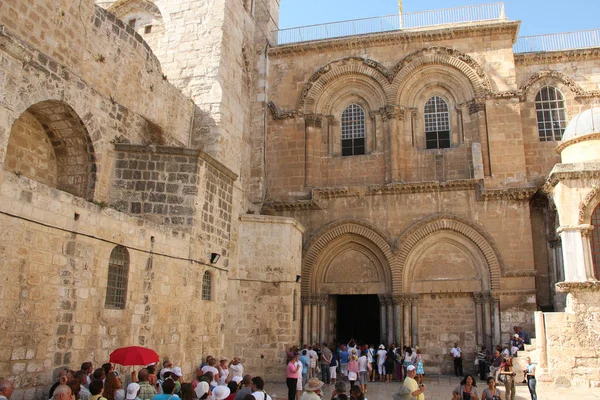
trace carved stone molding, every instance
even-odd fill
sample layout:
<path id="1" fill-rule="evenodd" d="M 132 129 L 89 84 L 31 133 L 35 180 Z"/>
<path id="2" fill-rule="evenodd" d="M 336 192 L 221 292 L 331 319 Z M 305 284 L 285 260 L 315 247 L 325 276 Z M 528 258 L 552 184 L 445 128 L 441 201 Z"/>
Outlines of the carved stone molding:
<path id="1" fill-rule="evenodd" d="M 389 105 L 391 106 L 386 106 L 380 110 L 381 115 L 383 120 L 386 121 L 395 119 L 400 120 L 404 120 L 405 118 L 405 114 L 406 110 L 403 107 L 395 105 Z"/>
<path id="2" fill-rule="evenodd" d="M 579 208 L 578 219 L 578 224 L 583 224 L 590 221 L 593 210 L 591 206 L 592 201 L 600 194 L 600 186 L 594 186 L 590 192 L 586 195 L 581 203 Z"/>
<path id="3" fill-rule="evenodd" d="M 323 294 L 319 295 L 313 296 L 313 304 L 315 304 L 319 306 L 327 306 L 329 303 L 329 295 L 325 294 Z"/>
<path id="4" fill-rule="evenodd" d="M 393 304 L 392 299 L 390 296 L 384 294 L 384 295 L 379 294 L 378 297 L 379 298 L 380 306 L 385 306 Z"/>
<path id="5" fill-rule="evenodd" d="M 267 202 L 262 205 L 261 213 L 265 214 L 269 214 L 274 212 L 297 211 L 316 210 L 320 210 L 321 208 L 318 203 L 313 200 L 296 200 L 298 201 L 282 202 Z"/>
<path id="6" fill-rule="evenodd" d="M 467 103 L 468 108 L 470 114 L 474 114 L 484 110 L 486 109 L 486 105 L 485 100 L 481 99 L 475 99 L 468 102 Z"/>
<path id="7" fill-rule="evenodd" d="M 495 293 L 499 296 L 505 296 L 526 295 L 536 295 L 537 291 L 534 289 L 528 289 L 524 290 L 505 290 L 495 291 Z"/>
<path id="8" fill-rule="evenodd" d="M 312 296 L 304 295 L 302 295 L 301 298 L 301 303 L 304 305 L 311 305 L 312 303 Z"/>
<path id="9" fill-rule="evenodd" d="M 483 304 L 485 299 L 483 293 L 474 293 L 473 296 L 475 304 Z"/>
<path id="10" fill-rule="evenodd" d="M 554 80 L 559 81 L 566 86 L 574 94 L 575 98 L 591 98 L 600 96 L 600 91 L 597 90 L 593 91 L 587 91 L 584 89 L 571 78 L 562 72 L 554 70 L 543 70 L 532 75 L 524 85 L 519 89 L 521 100 L 525 100 L 530 87 L 538 81 L 545 78 L 550 78 Z"/>
<path id="11" fill-rule="evenodd" d="M 559 64 L 572 62 L 596 60 L 600 59 L 600 49 L 596 48 L 591 49 L 571 50 L 546 52 L 522 53 L 515 54 L 515 63 L 523 65 Z"/>
<path id="12" fill-rule="evenodd" d="M 508 271 L 503 275 L 506 277 L 534 277 L 538 274 L 536 270 L 515 270 L 513 271 Z"/>
<path id="13" fill-rule="evenodd" d="M 534 194 L 540 189 L 536 187 L 519 188 L 499 189 L 484 189 L 480 185 L 478 193 L 478 200 L 482 201 L 487 200 L 508 200 L 525 201 L 529 201 Z"/>
<path id="14" fill-rule="evenodd" d="M 600 169 L 570 169 L 571 166 L 575 166 L 575 164 L 557 164 L 553 169 L 543 189 L 545 193 L 551 194 L 555 186 L 562 181 L 571 181 L 600 179 Z M 583 167 L 586 168 L 586 163 L 583 163 Z"/>
<path id="15" fill-rule="evenodd" d="M 594 228 L 592 225 L 588 224 L 581 224 L 579 225 L 574 226 L 568 225 L 561 226 L 556 230 L 557 234 L 561 234 L 563 232 L 579 232 L 583 235 L 587 235 L 592 232 Z"/>
<path id="16" fill-rule="evenodd" d="M 560 155 L 565 148 L 574 144 L 592 140 L 596 140 L 600 139 L 600 133 L 594 133 L 592 134 L 588 134 L 581 136 L 576 137 L 572 139 L 564 141 L 557 146 L 555 150 Z"/>
<path id="17" fill-rule="evenodd" d="M 322 128 L 322 124 L 323 116 L 318 114 L 307 114 L 303 115 L 303 119 L 304 117 L 306 127 L 318 128 Z"/>
<path id="18" fill-rule="evenodd" d="M 297 114 L 298 113 L 294 110 L 289 111 L 279 110 L 277 107 L 274 103 L 274 102 L 271 101 L 266 104 L 268 108 L 271 113 L 273 120 L 278 120 L 291 119 L 296 118 Z"/>
<path id="19" fill-rule="evenodd" d="M 561 293 L 584 292 L 596 292 L 600 291 L 600 281 L 588 281 L 586 282 L 560 282 L 555 285 L 556 291 Z"/>

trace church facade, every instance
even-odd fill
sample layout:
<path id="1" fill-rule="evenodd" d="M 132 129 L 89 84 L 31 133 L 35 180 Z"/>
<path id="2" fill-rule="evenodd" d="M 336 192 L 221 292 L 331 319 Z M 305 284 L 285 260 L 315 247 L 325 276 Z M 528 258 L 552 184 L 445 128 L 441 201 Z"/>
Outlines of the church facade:
<path id="1" fill-rule="evenodd" d="M 189 378 L 206 355 L 240 356 L 247 371 L 282 381 L 282 363 L 289 346 L 321 342 L 343 342 L 353 337 L 373 344 L 418 345 L 425 355 L 427 373 L 451 372 L 450 348 L 457 341 L 465 352 L 466 363 L 473 360 L 477 346 L 505 343 L 515 324 L 534 330 L 534 311 L 564 310 L 568 298 L 554 289 L 564 278 L 561 219 L 546 180 L 561 158 L 556 151 L 569 120 L 591 107 L 600 96 L 599 46 L 522 52 L 516 45 L 520 23 L 504 16 L 336 37 L 313 37 L 309 40 L 283 40 L 285 32 L 277 31 L 279 1 L 219 0 L 208 3 L 185 0 L 51 1 L 5 1 L 0 5 L 0 243 L 2 279 L 0 317 L 4 334 L 0 340 L 0 375 L 14 379 L 19 398 L 43 398 L 59 369 L 90 361 L 101 365 L 118 346 L 147 346 L 177 362 Z M 593 212 L 600 199 L 586 194 L 584 219 L 594 239 Z"/>

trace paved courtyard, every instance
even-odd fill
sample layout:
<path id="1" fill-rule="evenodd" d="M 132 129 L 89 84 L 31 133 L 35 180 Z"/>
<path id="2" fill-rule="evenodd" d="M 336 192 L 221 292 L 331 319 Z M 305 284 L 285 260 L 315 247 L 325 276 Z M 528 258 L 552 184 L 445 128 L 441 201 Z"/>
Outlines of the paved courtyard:
<path id="1" fill-rule="evenodd" d="M 600 399 L 600 389 L 556 388 L 551 385 L 539 383 L 537 392 L 539 400 L 577 400 Z M 451 399 L 451 392 L 458 384 L 458 379 L 450 376 L 431 376 L 426 379 L 427 392 L 425 396 L 426 400 L 447 400 Z M 391 384 L 385 383 L 372 383 L 368 386 L 368 390 L 366 396 L 368 400 L 390 400 L 393 393 L 397 390 L 399 382 L 392 382 Z M 285 383 L 272 384 L 266 383 L 266 392 L 273 397 L 273 400 L 282 400 L 287 398 L 287 389 Z M 525 384 L 517 384 L 516 391 L 517 395 L 515 400 L 530 400 L 529 390 Z M 329 400 L 333 387 L 326 384 L 323 399 Z M 478 382 L 477 384 L 480 392 L 486 387 L 484 383 Z M 505 400 L 503 385 L 500 385 L 503 400 Z"/>

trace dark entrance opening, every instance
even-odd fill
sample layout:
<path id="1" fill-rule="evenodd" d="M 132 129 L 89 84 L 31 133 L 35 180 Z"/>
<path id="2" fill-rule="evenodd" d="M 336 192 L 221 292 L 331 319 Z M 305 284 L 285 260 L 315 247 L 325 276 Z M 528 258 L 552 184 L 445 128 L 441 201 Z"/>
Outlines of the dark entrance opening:
<path id="1" fill-rule="evenodd" d="M 347 343 L 351 338 L 364 343 L 372 343 L 376 345 L 380 340 L 380 303 L 377 295 L 337 295 L 336 341 L 340 343 Z"/>

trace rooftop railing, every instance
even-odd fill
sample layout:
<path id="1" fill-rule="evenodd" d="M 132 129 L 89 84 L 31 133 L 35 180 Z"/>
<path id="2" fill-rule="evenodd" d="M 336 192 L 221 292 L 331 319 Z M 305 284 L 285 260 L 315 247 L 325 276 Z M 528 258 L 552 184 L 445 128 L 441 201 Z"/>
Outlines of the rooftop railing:
<path id="1" fill-rule="evenodd" d="M 552 34 L 519 37 L 513 47 L 514 53 L 522 53 L 545 52 L 568 50 L 573 50 L 600 47 L 600 29 L 589 30 Z"/>
<path id="2" fill-rule="evenodd" d="M 406 29 L 424 28 L 452 24 L 458 24 L 499 20 L 506 20 L 504 3 L 494 3 L 409 13 L 397 14 L 379 17 L 351 20 L 284 29 L 275 31 L 278 45 L 301 42 L 328 39 L 341 37 Z"/>

